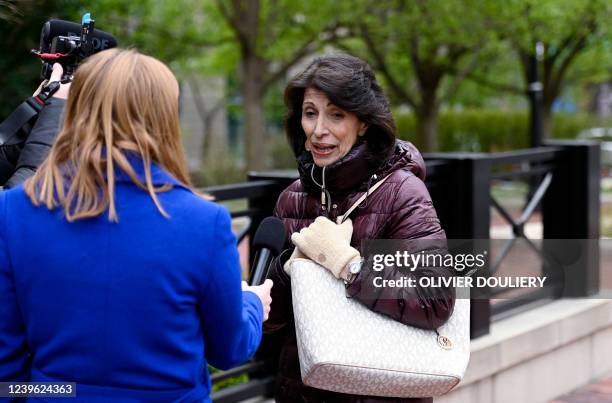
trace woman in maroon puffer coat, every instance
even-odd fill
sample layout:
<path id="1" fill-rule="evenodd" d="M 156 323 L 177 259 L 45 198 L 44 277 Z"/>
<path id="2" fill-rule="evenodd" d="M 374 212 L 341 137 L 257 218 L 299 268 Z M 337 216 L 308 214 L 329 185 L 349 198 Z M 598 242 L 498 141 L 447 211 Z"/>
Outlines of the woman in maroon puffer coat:
<path id="1" fill-rule="evenodd" d="M 308 226 L 315 232 L 323 230 L 314 220 L 322 215 L 334 222 L 373 184 L 388 175 L 386 181 L 351 214 L 353 229 L 351 244 L 355 253 L 343 253 L 348 261 L 334 262 L 335 268 L 325 266 L 340 279 L 351 280 L 347 287 L 347 295 L 363 303 L 371 309 L 408 325 L 435 330 L 448 320 L 454 308 L 454 289 L 442 289 L 434 296 L 431 290 L 414 287 L 373 289 L 372 276 L 382 276 L 387 280 L 408 275 L 405 271 L 394 268 L 375 273 L 366 263 L 356 277 L 348 274 L 348 264 L 358 261 L 362 239 L 430 240 L 444 250 L 446 239 L 424 182 L 425 166 L 420 153 L 412 144 L 395 139 L 395 126 L 388 103 L 369 66 L 360 59 L 344 54 L 335 54 L 319 58 L 288 84 L 285 94 L 287 108 L 286 133 L 297 158 L 300 178 L 281 193 L 274 214 L 283 220 L 288 237 Z M 283 268 L 288 259 L 301 253 L 288 248 L 273 262 L 268 275 L 274 282 L 270 318 L 264 325 L 265 336 L 259 354 L 278 359 L 278 374 L 275 392 L 276 402 L 432 402 L 431 398 L 400 399 L 339 394 L 308 387 L 301 382 L 291 298 L 290 278 Z M 416 271 L 409 275 L 452 276 L 452 272 L 442 267 Z"/>

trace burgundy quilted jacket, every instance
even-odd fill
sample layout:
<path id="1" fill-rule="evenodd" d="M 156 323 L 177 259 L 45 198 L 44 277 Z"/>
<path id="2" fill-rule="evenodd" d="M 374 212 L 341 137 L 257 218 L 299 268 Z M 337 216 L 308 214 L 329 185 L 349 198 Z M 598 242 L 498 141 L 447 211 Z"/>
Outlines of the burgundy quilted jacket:
<path id="1" fill-rule="evenodd" d="M 283 220 L 288 238 L 295 232 L 311 224 L 317 216 L 323 215 L 334 221 L 354 204 L 357 199 L 374 183 L 389 174 L 388 179 L 351 214 L 354 227 L 351 245 L 359 249 L 363 239 L 385 239 L 420 240 L 426 238 L 441 249 L 446 248 L 446 239 L 429 194 L 423 182 L 425 175 L 425 164 L 418 150 L 410 143 L 397 140 L 394 149 L 386 161 L 373 161 L 369 156 L 366 142 L 359 143 L 340 161 L 323 169 L 315 166 L 310 156 L 305 154 L 298 159 L 300 178 L 281 193 L 275 209 L 275 215 Z M 268 321 L 264 323 L 265 336 L 260 351 L 263 356 L 278 358 L 278 374 L 275 392 L 276 402 L 431 402 L 431 398 L 419 399 L 401 399 L 345 395 L 314 389 L 303 385 L 301 381 L 294 326 L 289 278 L 282 266 L 292 252 L 289 240 L 287 248 L 272 264 L 268 276 L 273 280 L 271 313 Z M 361 272 L 347 291 L 347 295 L 363 303 L 371 309 L 408 325 L 429 329 L 438 328 L 447 321 L 453 311 L 455 294 L 453 289 L 440 289 L 436 295 L 431 294 L 431 289 L 420 289 L 416 287 L 373 289 L 372 275 L 390 279 L 406 276 L 406 271 L 394 268 L 376 272 L 364 265 Z M 414 275 L 452 276 L 451 272 L 443 268 L 416 270 Z M 322 205 L 322 184 L 328 192 Z"/>

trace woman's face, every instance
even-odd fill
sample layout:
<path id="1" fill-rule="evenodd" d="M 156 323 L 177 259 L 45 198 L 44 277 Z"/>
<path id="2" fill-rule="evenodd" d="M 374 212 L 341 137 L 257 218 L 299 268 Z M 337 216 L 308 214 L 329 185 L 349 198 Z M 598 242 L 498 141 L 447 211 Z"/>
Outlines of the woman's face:
<path id="1" fill-rule="evenodd" d="M 324 93 L 316 89 L 308 88 L 305 92 L 303 101 L 301 123 L 306 136 L 305 148 L 310 152 L 316 165 L 322 167 L 332 164 L 346 155 L 357 141 L 358 136 L 363 134 L 367 128 L 366 124 L 360 121 L 355 114 L 346 111 L 332 104 Z"/>

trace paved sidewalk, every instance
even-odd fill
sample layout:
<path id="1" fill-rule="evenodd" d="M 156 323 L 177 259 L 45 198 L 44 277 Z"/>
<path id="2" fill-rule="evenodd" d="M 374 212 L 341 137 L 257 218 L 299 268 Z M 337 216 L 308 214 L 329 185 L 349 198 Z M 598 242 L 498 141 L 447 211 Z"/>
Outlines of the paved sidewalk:
<path id="1" fill-rule="evenodd" d="M 600 380 L 573 391 L 565 395 L 559 397 L 551 401 L 550 403 L 612 403 L 612 377 L 609 376 Z"/>
<path id="2" fill-rule="evenodd" d="M 550 403 L 612 403 L 612 376 L 608 375 L 609 376 L 566 394 L 548 402 Z M 257 398 L 253 398 L 240 403 L 274 403 L 273 399 Z"/>

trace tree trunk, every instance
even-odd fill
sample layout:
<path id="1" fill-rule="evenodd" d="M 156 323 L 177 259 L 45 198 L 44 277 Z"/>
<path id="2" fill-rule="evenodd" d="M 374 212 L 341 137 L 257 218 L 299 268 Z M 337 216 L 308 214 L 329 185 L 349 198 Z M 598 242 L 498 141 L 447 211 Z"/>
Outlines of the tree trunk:
<path id="1" fill-rule="evenodd" d="M 266 168 L 266 148 L 265 123 L 263 107 L 263 88 L 261 80 L 265 70 L 264 64 L 255 57 L 243 57 L 241 64 L 242 72 L 242 88 L 243 106 L 245 126 L 244 134 L 245 138 L 245 152 L 248 170 L 262 170 Z"/>
<path id="2" fill-rule="evenodd" d="M 431 152 L 438 151 L 438 108 L 435 102 L 425 99 L 424 101 L 415 112 L 416 114 L 416 126 L 418 147 L 420 147 L 422 152 Z"/>
<path id="3" fill-rule="evenodd" d="M 552 118 L 553 114 L 552 109 L 552 103 L 550 102 L 543 101 L 542 106 L 542 128 L 543 140 L 550 139 L 552 138 Z"/>

